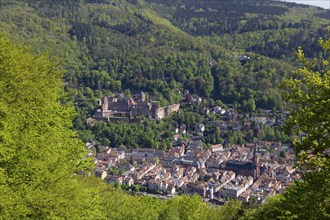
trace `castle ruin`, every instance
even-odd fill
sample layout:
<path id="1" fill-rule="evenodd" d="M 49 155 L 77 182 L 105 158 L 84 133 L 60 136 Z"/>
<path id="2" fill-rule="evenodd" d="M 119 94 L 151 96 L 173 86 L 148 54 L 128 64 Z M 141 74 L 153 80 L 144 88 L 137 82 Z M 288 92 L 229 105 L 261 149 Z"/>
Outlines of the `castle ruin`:
<path id="1" fill-rule="evenodd" d="M 161 107 L 155 102 L 150 102 L 145 100 L 145 95 L 142 91 L 141 93 L 135 94 L 131 97 L 127 97 L 122 94 L 116 94 L 111 97 L 104 95 L 100 102 L 100 109 L 98 109 L 94 116 L 94 118 L 102 120 L 109 120 L 113 117 L 134 118 L 138 116 L 142 116 L 148 118 L 161 119 L 169 115 L 173 112 L 178 112 L 181 104 L 175 104 L 167 106 Z"/>

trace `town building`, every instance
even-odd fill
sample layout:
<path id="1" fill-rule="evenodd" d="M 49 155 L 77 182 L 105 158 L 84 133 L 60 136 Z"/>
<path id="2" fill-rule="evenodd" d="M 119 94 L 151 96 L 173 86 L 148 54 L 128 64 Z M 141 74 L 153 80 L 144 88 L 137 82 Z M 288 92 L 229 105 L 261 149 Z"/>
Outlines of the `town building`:
<path id="1" fill-rule="evenodd" d="M 251 162 L 238 160 L 229 160 L 225 165 L 225 169 L 228 170 L 234 171 L 237 175 L 250 176 L 254 177 L 253 178 L 253 179 L 257 179 L 260 175 L 260 163 L 259 165 L 260 156 L 256 151 L 256 149 L 254 149 L 252 161 Z"/>

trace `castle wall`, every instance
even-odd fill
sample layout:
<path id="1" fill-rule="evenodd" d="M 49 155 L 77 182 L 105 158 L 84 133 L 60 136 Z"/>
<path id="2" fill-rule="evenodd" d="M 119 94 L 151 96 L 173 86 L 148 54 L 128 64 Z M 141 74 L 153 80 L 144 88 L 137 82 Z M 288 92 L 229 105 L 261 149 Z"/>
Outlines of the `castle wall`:
<path id="1" fill-rule="evenodd" d="M 138 102 L 135 107 L 135 114 L 138 115 L 142 115 L 146 117 L 149 117 L 151 108 L 150 107 L 149 103 L 147 102 Z"/>
<path id="2" fill-rule="evenodd" d="M 160 119 L 164 118 L 166 116 L 165 113 L 165 108 L 167 107 L 160 107 L 162 108 L 158 108 L 156 111 L 155 118 Z"/>
<path id="3" fill-rule="evenodd" d="M 166 107 L 167 109 L 167 115 L 171 114 L 173 112 L 178 112 L 180 108 L 180 104 L 174 104 Z"/>
<path id="4" fill-rule="evenodd" d="M 109 110 L 105 110 L 101 112 L 101 117 L 110 117 L 111 115 L 111 111 Z"/>
<path id="5" fill-rule="evenodd" d="M 128 101 L 119 101 L 115 102 L 111 101 L 109 104 L 109 109 L 113 111 L 124 112 L 128 112 L 129 110 L 129 105 Z"/>

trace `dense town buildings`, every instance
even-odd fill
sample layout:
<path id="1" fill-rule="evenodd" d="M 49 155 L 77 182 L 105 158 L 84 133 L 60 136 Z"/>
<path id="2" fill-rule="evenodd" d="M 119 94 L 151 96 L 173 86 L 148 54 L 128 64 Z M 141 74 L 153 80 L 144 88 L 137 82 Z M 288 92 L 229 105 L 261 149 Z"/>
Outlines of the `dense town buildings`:
<path id="1" fill-rule="evenodd" d="M 293 152 L 288 148 L 284 158 L 279 156 L 278 152 L 282 149 L 278 143 L 271 143 L 277 146 L 277 151 L 273 153 L 269 153 L 265 151 L 257 151 L 262 145 L 255 144 L 246 144 L 251 147 L 239 146 L 234 146 L 230 148 L 225 148 L 220 144 L 211 146 L 210 149 L 204 149 L 200 140 L 191 140 L 172 148 L 166 152 L 159 150 L 147 148 L 130 149 L 118 148 L 103 148 L 102 153 L 95 154 L 95 162 L 97 165 L 96 174 L 109 183 L 125 184 L 129 186 L 134 185 L 139 185 L 144 187 L 151 193 L 173 195 L 179 192 L 189 194 L 198 194 L 207 200 L 230 198 L 238 199 L 247 202 L 252 197 L 261 203 L 266 198 L 274 195 L 283 191 L 292 181 L 300 178 L 299 174 L 293 167 L 295 158 Z"/>

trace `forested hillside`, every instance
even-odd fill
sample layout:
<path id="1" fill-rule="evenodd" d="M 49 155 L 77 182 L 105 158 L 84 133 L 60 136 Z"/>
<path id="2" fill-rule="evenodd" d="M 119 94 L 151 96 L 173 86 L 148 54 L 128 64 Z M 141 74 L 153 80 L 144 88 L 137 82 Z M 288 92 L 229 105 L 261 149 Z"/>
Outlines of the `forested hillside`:
<path id="1" fill-rule="evenodd" d="M 172 1 L 166 1 L 148 0 L 150 7 L 169 20 L 177 27 L 194 36 L 198 36 L 210 44 L 215 45 L 232 52 L 232 56 L 248 53 L 252 58 L 247 64 L 241 65 L 227 58 L 222 59 L 213 67 L 214 88 L 213 97 L 228 102 L 237 101 L 242 104 L 245 99 L 250 103 L 254 100 L 257 107 L 269 109 L 276 108 L 283 109 L 281 98 L 277 96 L 277 85 L 291 70 L 290 64 L 297 62 L 295 54 L 298 47 L 302 46 L 307 57 L 323 57 L 327 55 L 318 44 L 318 39 L 327 37 L 330 20 L 330 11 L 313 8 L 309 8 L 304 5 L 270 1 Z"/>
<path id="2" fill-rule="evenodd" d="M 292 3 L 269 1 L 197 1 L 161 1 L 147 0 L 152 8 L 171 21 L 176 26 L 194 36 L 202 36 L 217 42 L 217 44 L 229 49 L 241 49 L 273 58 L 293 58 L 292 54 L 298 46 L 302 46 L 306 47 L 305 52 L 310 57 L 319 53 L 324 53 L 316 42 L 319 37 L 323 37 L 327 35 L 327 27 L 329 24 L 330 15 L 328 10 L 322 10 Z"/>
<path id="3" fill-rule="evenodd" d="M 278 84 L 292 69 L 292 63 L 295 59 L 294 53 L 300 44 L 305 46 L 307 55 L 320 57 L 324 56 L 317 43 L 318 38 L 326 36 L 329 22 L 326 18 L 329 11 L 292 4 L 269 1 L 117 1 L 110 0 L 86 1 L 9 1 L 1 0 L 0 30 L 9 32 L 12 36 L 24 42 L 36 51 L 47 51 L 51 55 L 55 55 L 67 70 L 65 79 L 67 84 L 66 90 L 71 94 L 77 108 L 81 113 L 81 121 L 92 115 L 92 111 L 102 93 L 143 90 L 159 100 L 162 105 L 179 101 L 178 91 L 186 89 L 203 97 L 209 97 L 216 100 L 220 99 L 225 103 L 238 103 L 246 112 L 255 104 L 257 108 L 274 109 L 283 109 L 283 102 L 278 92 Z M 240 55 L 248 55 L 251 59 L 245 65 L 236 58 Z"/>

